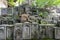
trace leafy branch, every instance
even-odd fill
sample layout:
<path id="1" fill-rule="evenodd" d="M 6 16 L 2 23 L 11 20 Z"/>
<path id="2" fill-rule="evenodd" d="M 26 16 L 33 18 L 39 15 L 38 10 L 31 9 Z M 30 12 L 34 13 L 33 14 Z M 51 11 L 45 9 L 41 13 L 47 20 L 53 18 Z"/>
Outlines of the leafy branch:
<path id="1" fill-rule="evenodd" d="M 32 2 L 32 6 L 36 6 L 40 8 L 48 7 L 52 6 L 56 6 L 60 4 L 60 0 L 35 0 Z"/>

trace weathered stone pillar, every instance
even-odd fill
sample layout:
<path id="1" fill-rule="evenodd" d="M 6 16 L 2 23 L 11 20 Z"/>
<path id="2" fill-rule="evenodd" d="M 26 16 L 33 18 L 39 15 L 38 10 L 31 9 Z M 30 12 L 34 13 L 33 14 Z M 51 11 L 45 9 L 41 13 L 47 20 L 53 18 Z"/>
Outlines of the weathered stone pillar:
<path id="1" fill-rule="evenodd" d="M 2 24 L 4 25 L 0 25 L 0 40 L 4 40 L 9 39 L 10 40 L 12 38 L 11 35 L 11 34 L 13 30 L 11 30 L 13 26 L 14 25 L 8 25 L 4 24 L 6 25 Z M 12 34 L 12 36 L 13 36 L 13 35 Z"/>
<path id="2" fill-rule="evenodd" d="M 38 23 L 34 22 L 32 22 L 31 31 L 31 38 L 34 38 L 38 39 Z M 36 36 L 37 37 L 35 37 L 35 36 Z"/>
<path id="3" fill-rule="evenodd" d="M 23 39 L 30 39 L 31 37 L 31 24 L 29 22 L 25 22 L 23 25 L 23 36 L 22 34 Z"/>
<path id="4" fill-rule="evenodd" d="M 0 26 L 0 40 L 6 40 L 6 27 L 1 25 Z"/>
<path id="5" fill-rule="evenodd" d="M 55 31 L 54 35 L 55 33 L 55 39 L 59 39 L 60 40 L 60 27 L 54 27 Z"/>
<path id="6" fill-rule="evenodd" d="M 21 40 L 22 38 L 22 30 L 23 26 L 22 28 L 23 24 L 21 23 L 18 23 L 14 24 L 14 40 Z"/>

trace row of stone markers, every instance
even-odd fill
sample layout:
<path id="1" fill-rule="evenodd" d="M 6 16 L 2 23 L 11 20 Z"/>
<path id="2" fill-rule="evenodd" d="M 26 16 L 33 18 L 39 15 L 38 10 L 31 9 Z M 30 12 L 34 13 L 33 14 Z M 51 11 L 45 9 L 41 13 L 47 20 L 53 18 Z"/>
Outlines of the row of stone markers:
<path id="1" fill-rule="evenodd" d="M 13 25 L 3 24 L 1 25 L 0 26 L 0 40 L 6 40 L 7 38 L 7 37 L 11 36 L 12 31 L 13 29 Z"/>
<path id="2" fill-rule="evenodd" d="M 45 37 L 48 37 L 54 39 L 52 38 L 56 39 L 60 39 L 60 35 L 59 31 L 60 33 L 60 28 L 54 26 L 54 24 L 38 24 L 35 22 L 31 23 L 27 22 L 23 23 L 16 23 L 13 25 L 4 24 L 0 25 L 0 40 L 18 40 L 31 39 L 36 38 L 37 39 L 41 39 Z"/>

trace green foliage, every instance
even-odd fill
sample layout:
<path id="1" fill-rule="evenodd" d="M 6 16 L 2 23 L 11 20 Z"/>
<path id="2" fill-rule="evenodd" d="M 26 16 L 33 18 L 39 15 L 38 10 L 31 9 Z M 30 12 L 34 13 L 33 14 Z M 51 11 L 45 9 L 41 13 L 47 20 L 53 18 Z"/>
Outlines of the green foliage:
<path id="1" fill-rule="evenodd" d="M 54 40 L 52 38 L 46 37 L 41 40 Z"/>
<path id="2" fill-rule="evenodd" d="M 17 3 L 21 4 L 26 1 L 24 0 L 18 0 L 15 2 L 19 2 Z"/>
<path id="3" fill-rule="evenodd" d="M 41 24 L 48 24 L 48 22 L 43 20 L 41 20 Z"/>
<path id="4" fill-rule="evenodd" d="M 14 6 L 15 5 L 14 0 L 8 0 L 8 5 L 10 6 Z"/>
<path id="5" fill-rule="evenodd" d="M 54 5 L 55 6 L 60 4 L 60 0 L 35 0 L 32 2 L 32 6 L 36 6 L 42 8 L 49 6 L 49 7 Z M 13 1 L 15 0 L 7 0 L 9 5 L 11 6 L 15 6 L 17 4 Z M 24 0 L 18 0 L 15 2 L 19 2 L 17 3 L 21 4 L 26 1 Z"/>
<path id="6" fill-rule="evenodd" d="M 17 5 L 17 2 L 20 6 L 24 1 L 25 3 L 25 0 L 17 0 L 15 3 L 14 0 L 8 0 L 8 5 L 12 7 L 15 7 L 13 6 Z"/>
<path id="7" fill-rule="evenodd" d="M 42 20 L 42 19 L 46 19 L 44 18 L 48 17 L 48 12 L 41 12 L 40 11 L 39 16 L 42 18 L 41 21 L 41 24 L 47 24 L 49 23 L 45 20 Z"/>
<path id="8" fill-rule="evenodd" d="M 35 0 L 32 2 L 32 6 L 36 6 L 40 8 L 48 7 L 53 6 L 59 5 L 60 4 L 60 0 Z"/>
<path id="9" fill-rule="evenodd" d="M 57 0 L 52 3 L 55 5 L 60 5 L 60 0 Z"/>
<path id="10" fill-rule="evenodd" d="M 40 17 L 45 18 L 48 16 L 48 12 L 40 12 L 39 15 Z"/>
<path id="11" fill-rule="evenodd" d="M 60 4 L 60 0 L 35 0 L 32 2 L 32 6 L 39 7 L 37 8 L 42 8 L 44 10 L 40 11 L 39 16 L 43 18 L 46 18 L 48 15 L 48 13 L 46 8 L 49 7 L 56 6 Z M 45 11 L 45 9 L 46 9 L 46 10 Z M 49 10 L 48 9 L 48 11 L 49 11 Z"/>

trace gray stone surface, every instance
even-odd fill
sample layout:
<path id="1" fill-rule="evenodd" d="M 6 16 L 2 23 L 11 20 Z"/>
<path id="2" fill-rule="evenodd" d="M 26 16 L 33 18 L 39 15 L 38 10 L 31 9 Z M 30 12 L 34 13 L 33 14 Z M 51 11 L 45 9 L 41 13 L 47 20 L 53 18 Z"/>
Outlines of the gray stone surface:
<path id="1" fill-rule="evenodd" d="M 21 40 L 22 36 L 22 27 L 23 27 L 22 23 L 16 23 L 14 26 L 14 40 Z"/>
<path id="2" fill-rule="evenodd" d="M 6 34 L 5 30 L 6 30 L 4 26 L 0 26 L 0 39 L 5 39 L 6 38 Z"/>
<path id="3" fill-rule="evenodd" d="M 6 25 L 2 24 L 4 25 L 0 25 L 0 39 L 2 39 L 6 40 L 6 38 L 8 38 L 12 35 L 10 33 L 13 31 L 9 30 L 10 29 L 6 27 L 14 27 L 12 25 L 8 25 L 4 24 Z M 7 29 L 8 29 L 8 30 L 7 31 Z"/>
<path id="4" fill-rule="evenodd" d="M 50 38 L 53 38 L 53 27 L 55 26 L 53 24 L 40 24 L 39 26 L 38 23 L 35 22 L 29 23 L 29 22 L 25 22 L 25 23 L 16 23 L 16 24 L 14 24 L 14 29 L 12 28 L 12 25 L 7 25 L 5 24 L 5 25 L 0 25 L 0 34 L 1 36 L 0 36 L 0 39 L 5 39 L 7 37 L 7 38 L 10 37 L 12 32 L 13 32 L 14 35 L 14 38 L 13 38 L 14 40 L 30 39 L 36 36 L 37 38 L 43 38 L 43 37 L 46 37 L 46 36 Z M 59 39 L 60 36 L 60 33 L 59 32 L 60 32 L 60 28 L 57 28 L 55 29 L 55 37 L 56 39 Z M 2 31 L 1 29 L 3 29 Z M 13 31 L 14 30 L 14 32 Z M 13 29 L 13 30 L 12 29 Z"/>
<path id="5" fill-rule="evenodd" d="M 60 27 L 56 27 L 58 28 L 55 28 L 55 39 L 60 39 Z"/>

